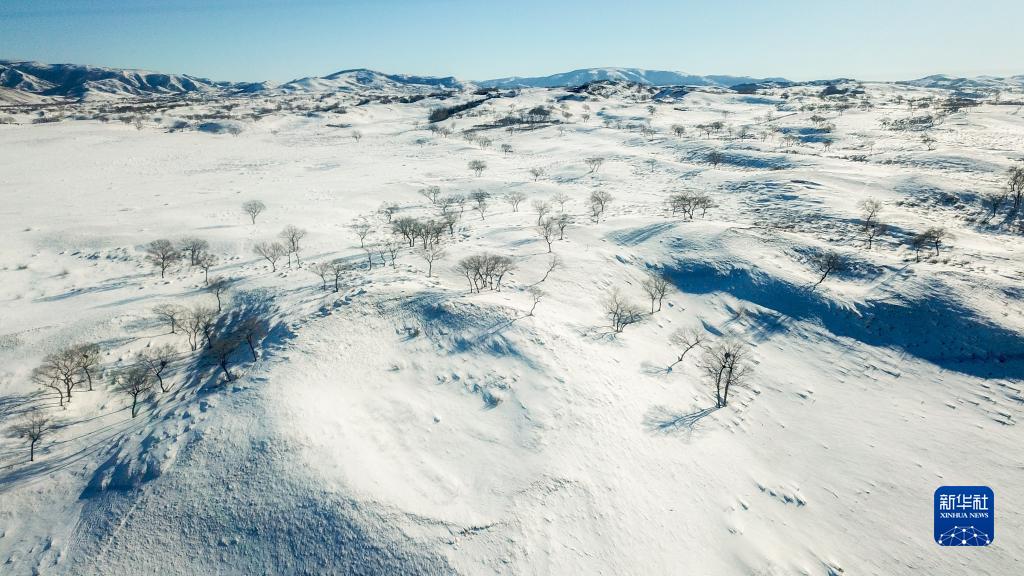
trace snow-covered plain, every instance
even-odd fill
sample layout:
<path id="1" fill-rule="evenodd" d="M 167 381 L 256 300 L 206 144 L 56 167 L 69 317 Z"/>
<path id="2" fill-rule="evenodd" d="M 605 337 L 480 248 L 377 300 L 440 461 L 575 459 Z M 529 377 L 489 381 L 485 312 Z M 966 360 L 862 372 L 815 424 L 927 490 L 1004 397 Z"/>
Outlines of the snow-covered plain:
<path id="1" fill-rule="evenodd" d="M 42 441 L 31 464 L 23 438 L 0 439 L 0 574 L 399 574 L 1004 575 L 1024 573 L 1024 437 L 1019 426 L 1024 398 L 1024 239 L 1000 216 L 985 223 L 979 197 L 1004 185 L 1006 169 L 1023 158 L 1024 118 L 1017 107 L 988 104 L 951 115 L 931 131 L 933 151 L 914 132 L 886 130 L 879 121 L 921 115 L 893 98 L 945 97 L 942 91 L 868 83 L 869 108 L 827 113 L 834 145 L 700 134 L 695 125 L 715 121 L 808 133 L 819 86 L 755 96 L 700 91 L 650 112 L 628 92 L 587 103 L 568 101 L 569 122 L 530 131 L 480 130 L 492 146 L 466 141 L 460 132 L 565 95 L 565 90 L 527 90 L 443 123 L 455 132 L 447 137 L 427 131 L 426 116 L 439 102 L 345 104 L 348 112 L 305 115 L 286 109 L 247 121 L 240 136 L 164 130 L 171 117 L 213 105 L 207 101 L 148 116 L 142 127 L 85 120 L 0 126 L 0 417 L 5 428 L 31 406 L 43 406 L 62 426 Z M 192 363 L 183 338 L 153 316 L 158 303 L 212 304 L 200 271 L 179 265 L 162 278 L 142 257 L 145 243 L 189 235 L 206 239 L 221 262 L 210 274 L 235 279 L 233 292 L 270 295 L 276 323 L 254 363 L 243 348 L 235 355 L 237 380 L 225 383 L 215 366 Z M 62 409 L 28 377 L 46 353 L 80 342 L 101 342 L 108 377 L 152 345 L 175 344 L 186 359 L 174 367 L 172 391 L 148 397 L 136 419 L 105 377 Z M 397 217 L 439 214 L 418 190 L 436 184 L 444 194 L 492 193 L 485 219 L 468 207 L 428 278 L 425 261 L 406 248 L 394 267 L 368 262 L 351 225 L 363 219 L 374 225 L 368 243 L 392 236 L 377 208 L 385 201 L 399 204 Z M 986 548 L 941 548 L 932 540 L 932 493 L 940 485 L 992 486 L 998 500 L 995 542 Z M 729 335 L 748 343 L 754 356 L 751 382 L 719 410 L 694 354 L 668 371 L 678 352 L 670 335 L 693 327 L 714 341 Z M 646 307 L 639 283 L 651 269 L 673 279 L 663 310 L 613 335 L 600 301 L 612 287 Z M 511 256 L 518 266 L 498 290 L 470 294 L 454 264 L 483 251 Z M 562 192 L 575 222 L 552 248 L 563 264 L 542 281 L 550 260 L 530 203 Z M 291 224 L 306 229 L 301 264 L 272 270 L 251 248 Z M 665 199 L 680 190 L 706 191 L 717 205 L 692 221 L 667 213 Z M 879 199 L 892 232 L 864 248 L 858 202 Z M 807 256 L 826 247 L 843 253 L 850 265 L 818 286 Z M 931 226 L 945 226 L 955 237 L 917 263 L 908 237 Z M 338 293 L 324 290 L 309 265 L 339 257 L 351 261 Z M 596 188 L 614 197 L 599 223 L 590 220 L 586 200 Z M 267 203 L 254 225 L 239 206 L 252 198 Z M 500 197 L 512 190 L 528 195 L 515 213 Z M 488 164 L 479 178 L 466 167 L 474 159 Z M 530 286 L 544 292 L 532 317 Z M 627 129 L 649 120 L 654 135 Z M 593 173 L 584 161 L 593 156 L 606 159 Z M 234 109 L 275 104 L 260 97 Z M 706 162 L 711 150 L 724 155 L 718 167 Z"/>

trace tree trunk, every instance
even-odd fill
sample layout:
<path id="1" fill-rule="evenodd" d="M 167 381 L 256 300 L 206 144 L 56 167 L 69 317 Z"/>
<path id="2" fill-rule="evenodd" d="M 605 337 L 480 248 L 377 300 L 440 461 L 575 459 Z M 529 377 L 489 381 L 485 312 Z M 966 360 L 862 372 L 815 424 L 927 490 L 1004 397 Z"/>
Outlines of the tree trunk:
<path id="1" fill-rule="evenodd" d="M 252 341 L 252 337 L 251 335 L 246 337 L 246 340 L 251 352 L 253 359 L 254 362 L 257 361 L 257 353 L 256 353 L 254 345 Z"/>
<path id="2" fill-rule="evenodd" d="M 228 369 L 226 360 L 222 360 L 220 363 L 220 366 L 225 374 L 228 382 L 233 381 L 233 377 L 229 371 Z"/>

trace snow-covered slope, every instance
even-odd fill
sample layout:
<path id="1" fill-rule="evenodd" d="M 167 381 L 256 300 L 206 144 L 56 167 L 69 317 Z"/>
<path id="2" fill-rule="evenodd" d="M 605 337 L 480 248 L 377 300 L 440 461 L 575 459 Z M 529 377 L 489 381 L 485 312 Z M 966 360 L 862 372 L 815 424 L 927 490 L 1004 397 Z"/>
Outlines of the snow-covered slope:
<path id="1" fill-rule="evenodd" d="M 467 85 L 453 77 L 439 77 L 396 74 L 388 74 L 366 69 L 352 69 L 340 71 L 323 77 L 307 77 L 282 84 L 278 88 L 287 92 L 322 92 L 327 91 L 360 92 L 366 91 L 396 93 L 428 93 L 448 90 L 457 91 L 464 89 Z"/>
<path id="2" fill-rule="evenodd" d="M 149 112 L 141 126 L 92 120 L 0 125 L 0 203 L 0 377 L 0 574 L 26 574 L 600 574 L 998 576 L 1024 573 L 1024 493 L 1020 422 L 1024 412 L 1024 243 L 1017 216 L 1004 207 L 990 218 L 982 197 L 1003 187 L 1007 168 L 1022 161 L 1024 118 L 1011 106 L 986 105 L 944 116 L 928 133 L 888 129 L 894 122 L 935 112 L 908 109 L 907 98 L 945 98 L 945 91 L 868 83 L 846 110 L 828 109 L 818 87 L 754 95 L 694 90 L 670 105 L 624 98 L 561 100 L 569 91 L 528 90 L 489 99 L 458 117 L 429 125 L 423 122 L 438 101 L 367 103 L 340 111 L 316 93 L 192 104 L 167 112 L 183 118 L 228 111 L 243 128 L 237 136 L 162 128 Z M 232 279 L 225 310 L 263 303 L 271 327 L 255 361 L 243 345 L 231 357 L 232 382 L 152 311 L 159 304 L 216 306 L 200 269 L 178 264 L 162 277 L 143 256 L 148 241 L 202 237 L 219 260 L 209 274 Z M 938 485 L 991 485 L 997 496 L 997 534 L 988 548 L 950 550 L 932 541 L 932 494 Z M 88 340 L 104 349 L 92 392 L 80 387 L 65 410 L 29 378 L 45 353 Z M 682 358 L 672 335 L 692 329 L 712 346 L 732 337 L 749 347 L 751 378 L 719 409 L 697 351 Z M 170 390 L 145 395 L 137 418 L 110 378 L 161 344 L 180 353 L 165 376 Z M 397 206 L 394 216 L 435 220 L 459 213 L 432 265 L 402 239 L 395 261 L 387 253 L 394 236 L 381 202 Z M 485 252 L 510 257 L 516 266 L 497 289 L 471 293 L 456 263 Z M 276 241 L 287 224 L 305 228 L 300 263 L 271 265 L 252 252 L 257 242 Z M 60 420 L 29 463 L 27 442 L 5 432 L 33 406 Z M 642 308 L 641 320 L 614 334 L 602 304 L 613 287 Z M 706 192 L 714 205 L 690 219 L 666 209 L 670 193 Z M 508 131 L 496 121 L 558 101 L 559 119 Z M 534 200 L 571 219 L 562 239 L 542 240 Z M 887 231 L 868 249 L 859 201 L 877 198 Z M 953 236 L 918 258 L 908 242 L 921 230 L 942 226 Z M 670 280 L 662 308 L 653 312 L 641 285 L 652 271 Z M 431 185 L 444 196 L 489 192 L 482 207 L 429 201 L 420 191 Z M 847 265 L 820 282 L 813 258 L 827 249 L 841 253 Z M 344 263 L 337 293 L 314 272 L 317 263 Z M 596 190 L 612 194 L 608 209 L 595 220 L 589 199 Z M 268 206 L 253 224 L 240 205 L 251 198 Z M 515 210 L 504 197 L 518 191 L 527 197 Z M 474 159 L 487 163 L 479 177 L 467 165 Z M 706 134 L 697 127 L 718 121 L 724 126 Z"/>
<path id="3" fill-rule="evenodd" d="M 683 85 L 728 87 L 739 84 L 760 82 L 764 80 L 747 77 L 722 75 L 697 76 L 680 72 L 642 69 L 636 68 L 588 68 L 539 77 L 510 77 L 481 81 L 477 83 L 483 87 L 515 88 L 522 87 L 559 87 L 576 86 L 595 81 L 610 80 L 629 82 L 657 86 Z M 769 80 L 783 80 L 778 78 Z"/>
<path id="4" fill-rule="evenodd" d="M 73 98 L 77 100 L 174 95 L 190 93 L 213 93 L 233 86 L 228 83 L 220 83 L 187 75 L 157 73 L 138 70 L 106 68 L 71 64 L 46 64 L 35 62 L 0 60 L 0 87 L 47 97 Z"/>
<path id="5" fill-rule="evenodd" d="M 1004 77 L 981 76 L 969 78 L 948 76 L 939 74 L 925 77 L 919 79 L 899 82 L 899 84 L 928 88 L 953 90 L 980 89 L 998 90 L 1009 88 L 1024 88 L 1024 75 L 1019 75 Z"/>

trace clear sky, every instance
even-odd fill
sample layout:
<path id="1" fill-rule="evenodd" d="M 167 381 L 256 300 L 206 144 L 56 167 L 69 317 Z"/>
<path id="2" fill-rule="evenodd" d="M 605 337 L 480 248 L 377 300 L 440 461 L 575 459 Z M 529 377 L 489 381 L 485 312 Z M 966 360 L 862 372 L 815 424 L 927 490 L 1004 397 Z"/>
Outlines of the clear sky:
<path id="1" fill-rule="evenodd" d="M 362 66 L 386 72 L 457 76 L 471 81 L 513 75 L 543 75 L 585 67 L 614 66 L 677 70 L 690 73 L 788 77 L 797 80 L 844 77 L 874 80 L 909 79 L 935 73 L 958 75 L 1024 74 L 1024 43 L 1020 39 L 1024 0 L 812 0 L 683 0 L 619 1 L 593 0 L 551 1 L 281 0 L 0 0 L 0 59 L 29 59 L 52 63 L 67 62 L 191 74 L 221 80 L 285 80 Z"/>

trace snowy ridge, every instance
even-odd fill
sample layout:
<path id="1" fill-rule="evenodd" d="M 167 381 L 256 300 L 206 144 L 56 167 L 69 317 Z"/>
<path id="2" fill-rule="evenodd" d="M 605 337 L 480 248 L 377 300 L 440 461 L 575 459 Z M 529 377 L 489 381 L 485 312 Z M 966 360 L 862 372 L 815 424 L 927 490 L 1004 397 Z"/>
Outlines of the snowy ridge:
<path id="1" fill-rule="evenodd" d="M 730 87 L 734 85 L 770 81 L 785 81 L 780 78 L 762 79 L 740 76 L 717 75 L 703 76 L 693 75 L 680 72 L 631 68 L 588 68 L 539 77 L 510 77 L 481 81 L 477 83 L 483 87 L 513 88 L 530 87 L 565 87 L 576 86 L 596 81 L 611 80 L 657 86 L 669 86 L 678 85 L 701 86 Z"/>

